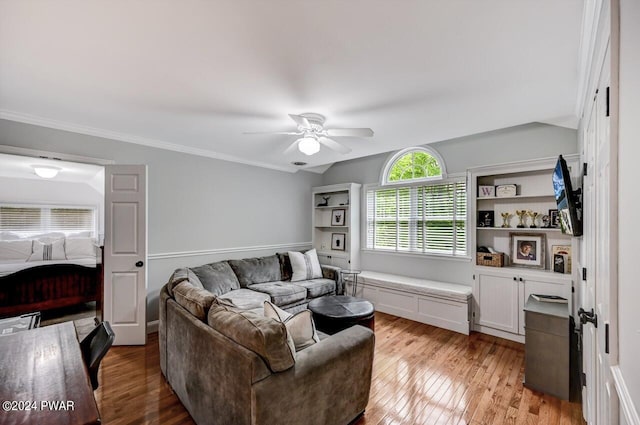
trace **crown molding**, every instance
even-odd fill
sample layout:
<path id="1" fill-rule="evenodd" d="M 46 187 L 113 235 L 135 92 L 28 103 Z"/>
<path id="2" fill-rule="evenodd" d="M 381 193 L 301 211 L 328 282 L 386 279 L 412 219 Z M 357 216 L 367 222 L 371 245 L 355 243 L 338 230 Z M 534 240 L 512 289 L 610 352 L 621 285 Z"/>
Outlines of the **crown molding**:
<path id="1" fill-rule="evenodd" d="M 129 143 L 160 149 L 226 161 L 291 173 L 299 172 L 299 168 L 293 167 L 283 167 L 261 162 L 247 160 L 231 155 L 224 154 L 209 150 L 184 146 L 162 140 L 146 138 L 108 130 L 45 118 L 28 114 L 5 110 L 0 110 L 0 119 L 12 121 L 71 132 Z"/>

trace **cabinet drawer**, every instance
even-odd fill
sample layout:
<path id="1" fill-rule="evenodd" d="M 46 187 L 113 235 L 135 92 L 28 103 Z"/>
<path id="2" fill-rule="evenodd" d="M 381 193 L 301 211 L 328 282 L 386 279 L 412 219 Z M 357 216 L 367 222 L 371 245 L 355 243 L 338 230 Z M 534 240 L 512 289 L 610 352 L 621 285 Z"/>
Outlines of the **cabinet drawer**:
<path id="1" fill-rule="evenodd" d="M 569 337 L 569 317 L 558 317 L 527 311 L 525 315 L 525 328 L 527 331 L 530 329 L 565 337 Z"/>

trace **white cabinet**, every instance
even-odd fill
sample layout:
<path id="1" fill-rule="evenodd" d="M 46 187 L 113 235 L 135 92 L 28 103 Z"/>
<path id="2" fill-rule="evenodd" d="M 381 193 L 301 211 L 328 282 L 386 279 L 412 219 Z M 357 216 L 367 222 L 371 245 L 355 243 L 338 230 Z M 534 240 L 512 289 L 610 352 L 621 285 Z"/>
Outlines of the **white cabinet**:
<path id="1" fill-rule="evenodd" d="M 358 269 L 360 265 L 359 257 L 360 249 L 360 227 L 359 223 L 360 209 L 360 191 L 361 185 L 356 183 L 346 183 L 326 186 L 312 188 L 312 209 L 313 213 L 312 222 L 312 245 L 317 250 L 320 263 L 336 266 L 345 269 Z"/>
<path id="2" fill-rule="evenodd" d="M 570 247 L 571 256 L 575 258 L 577 245 L 571 236 L 562 233 L 559 227 L 546 226 L 541 217 L 548 216 L 557 208 L 553 191 L 552 176 L 558 158 L 549 158 L 478 168 L 469 170 L 470 194 L 470 245 L 474 250 L 480 247 L 488 247 L 505 254 L 504 267 L 490 267 L 476 264 L 474 268 L 474 292 L 473 319 L 474 330 L 518 341 L 524 343 L 524 304 L 530 294 L 535 293 L 561 296 L 567 298 L 572 308 L 572 274 L 553 273 L 553 246 Z M 525 264 L 539 268 L 515 266 L 513 258 L 514 244 L 524 238 L 534 242 L 537 264 Z M 563 155 L 571 169 L 573 178 L 579 176 L 578 155 Z M 529 214 L 524 217 L 524 227 L 518 227 L 521 223 L 515 211 L 529 211 L 538 213 L 535 222 Z M 504 222 L 502 213 L 511 216 Z"/>
<path id="3" fill-rule="evenodd" d="M 547 271 L 538 271 L 505 267 L 506 268 L 476 267 L 477 273 L 474 277 L 474 304 L 473 308 L 474 330 L 524 343 L 524 306 L 530 294 L 538 294 L 557 295 L 568 299 L 570 312 L 572 307 L 572 276 L 559 274 Z"/>

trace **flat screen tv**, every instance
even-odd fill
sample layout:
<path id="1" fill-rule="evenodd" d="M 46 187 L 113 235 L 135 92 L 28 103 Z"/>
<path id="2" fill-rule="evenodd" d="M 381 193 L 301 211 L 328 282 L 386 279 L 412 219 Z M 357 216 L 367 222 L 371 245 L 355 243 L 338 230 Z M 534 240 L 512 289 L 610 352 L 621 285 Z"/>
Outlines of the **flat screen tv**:
<path id="1" fill-rule="evenodd" d="M 568 167 L 566 162 L 560 154 L 553 175 L 553 185 L 560 223 L 561 228 L 563 232 L 575 236 L 582 236 L 582 215 L 580 199 L 579 198 L 581 190 L 574 191 L 572 187 L 571 179 Z"/>

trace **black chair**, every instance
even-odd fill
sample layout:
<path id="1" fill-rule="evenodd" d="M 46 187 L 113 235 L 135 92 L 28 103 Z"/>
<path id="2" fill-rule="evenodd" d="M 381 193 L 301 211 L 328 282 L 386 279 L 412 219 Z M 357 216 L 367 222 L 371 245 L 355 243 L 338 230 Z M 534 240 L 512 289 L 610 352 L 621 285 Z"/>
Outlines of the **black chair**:
<path id="1" fill-rule="evenodd" d="M 101 361 L 112 345 L 115 338 L 115 334 L 111 328 L 109 322 L 106 321 L 101 323 L 90 332 L 80 343 L 81 349 L 85 363 L 88 369 L 93 389 L 95 390 L 99 387 L 98 378 L 98 372 Z"/>

